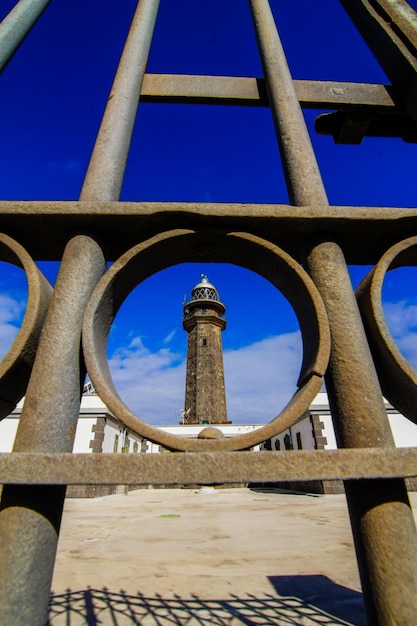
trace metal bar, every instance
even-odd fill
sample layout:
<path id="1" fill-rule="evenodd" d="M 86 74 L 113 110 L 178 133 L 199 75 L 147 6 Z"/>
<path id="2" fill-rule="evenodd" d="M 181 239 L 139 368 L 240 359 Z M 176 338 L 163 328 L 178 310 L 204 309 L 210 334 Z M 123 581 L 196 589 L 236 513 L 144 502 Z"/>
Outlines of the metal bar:
<path id="1" fill-rule="evenodd" d="M 301 244 L 306 237 L 318 232 L 331 231 L 342 244 L 347 262 L 351 264 L 374 264 L 391 244 L 417 232 L 417 209 L 396 208 L 324 206 L 310 207 L 294 207 L 287 205 L 210 203 L 136 203 L 18 202 L 0 202 L 0 230 L 17 239 L 37 260 L 55 260 L 61 257 L 67 241 L 68 232 L 88 232 L 94 218 L 96 236 L 100 238 L 107 259 L 114 260 L 139 241 L 169 229 L 215 227 L 224 231 L 229 230 L 252 232 L 271 240 L 293 256 L 298 257 Z"/>
<path id="2" fill-rule="evenodd" d="M 135 119 L 143 80 L 159 4 L 159 0 L 140 0 L 136 10 L 112 87 L 91 158 L 80 198 L 84 200 L 93 200 L 110 201 L 119 199 Z"/>
<path id="3" fill-rule="evenodd" d="M 118 454 L 20 453 L 0 454 L 0 474 L 2 483 L 37 485 L 96 484 L 129 484 L 133 485 L 164 484 L 263 482 L 326 480 L 350 480 L 417 476 L 417 448 L 385 449 L 384 448 L 359 449 L 320 450 L 281 452 L 230 452 L 159 454 Z"/>
<path id="4" fill-rule="evenodd" d="M 340 0 L 341 3 L 370 48 L 399 95 L 403 101 L 406 110 L 417 122 L 417 14 L 405 0 Z"/>
<path id="5" fill-rule="evenodd" d="M 343 219 L 352 219 L 356 221 L 380 220 L 385 221 L 405 220 L 410 215 L 414 218 L 417 214 L 417 208 L 329 205 L 322 205 L 317 207 L 268 203 L 235 203 L 227 202 L 221 203 L 172 201 L 172 202 L 145 201 L 141 202 L 124 201 L 116 202 L 42 201 L 0 200 L 0 217 L 8 221 L 14 216 L 28 222 L 36 222 L 37 218 L 44 220 L 51 216 L 60 217 L 64 220 L 70 217 L 85 218 L 86 214 L 91 223 L 91 218 L 102 218 L 111 215 L 136 217 L 149 219 L 152 215 L 186 212 L 210 216 L 221 215 L 236 217 L 240 215 L 255 215 L 259 218 L 268 217 L 287 217 L 292 220 L 301 214 L 308 220 L 317 217 L 323 219 L 327 217 L 336 220 L 339 216 Z"/>
<path id="6" fill-rule="evenodd" d="M 66 248 L 56 286 L 51 301 L 28 388 L 14 447 L 17 452 L 27 451 L 48 452 L 71 451 L 78 418 L 81 392 L 81 382 L 84 378 L 84 370 L 80 358 L 80 337 L 83 312 L 95 285 L 104 270 L 105 264 L 99 247 L 87 237 L 80 236 L 72 240 Z M 45 622 L 65 492 L 65 487 L 37 487 L 6 485 L 2 494 L 0 514 L 0 534 L 6 549 L 0 562 L 0 624 L 26 623 L 41 624 Z M 59 405 L 57 405 L 57 390 L 59 390 Z"/>
<path id="7" fill-rule="evenodd" d="M 323 235 L 306 243 L 304 251 L 306 265 L 322 296 L 328 313 L 332 339 L 332 351 L 326 382 L 339 447 L 391 447 L 393 442 L 378 383 L 342 251 L 337 243 L 327 236 Z M 371 624 L 391 624 L 395 622 L 410 626 L 417 622 L 417 569 L 415 555 L 417 551 L 417 535 L 403 480 L 369 481 L 346 482 L 346 492 L 368 618 Z M 267 87 L 291 199 L 295 205 L 327 205 L 326 195 L 315 156 L 272 14 L 267 0 L 250 0 Z"/>
<path id="8" fill-rule="evenodd" d="M 9 13 L 0 24 L 0 71 L 3 69 L 18 47 L 35 24 L 51 0 L 20 0 Z"/>
<path id="9" fill-rule="evenodd" d="M 82 317 L 93 288 L 106 267 L 101 251 L 93 239 L 86 237 L 75 237 L 66 247 L 30 383 L 14 449 L 18 451 L 27 450 L 71 451 L 79 409 L 81 389 L 85 374 L 80 345 Z M 6 549 L 0 563 L 0 622 L 6 624 L 23 623 L 43 624 L 46 620 L 55 553 L 66 487 L 5 486 L 2 496 L 0 519 L 0 529 Z M 126 159 L 159 0 L 140 0 L 132 22 L 80 196 L 85 200 L 105 199 L 115 202 L 119 199 Z M 60 389 L 60 407 L 56 406 L 56 389 Z"/>
<path id="10" fill-rule="evenodd" d="M 200 103 L 226 105 L 269 106 L 264 79 L 260 78 L 163 74 L 145 74 L 141 92 L 141 102 L 175 102 L 195 104 Z M 391 88 L 386 85 L 329 81 L 295 80 L 294 85 L 298 100 L 304 108 L 331 108 L 339 110 L 352 109 L 356 108 L 388 111 L 393 111 L 396 107 Z"/>
<path id="11" fill-rule="evenodd" d="M 274 19 L 267 0 L 249 0 L 257 38 L 271 110 L 278 141 L 282 155 L 284 171 L 291 203 L 298 206 L 309 205 L 328 205 L 327 197 L 301 109 L 288 66 L 283 48 L 276 29 Z"/>

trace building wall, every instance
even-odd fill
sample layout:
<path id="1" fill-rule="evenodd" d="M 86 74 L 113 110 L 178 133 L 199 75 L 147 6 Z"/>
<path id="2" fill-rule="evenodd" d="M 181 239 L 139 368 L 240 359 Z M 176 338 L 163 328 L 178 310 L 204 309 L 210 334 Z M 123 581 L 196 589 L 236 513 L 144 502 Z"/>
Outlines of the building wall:
<path id="1" fill-rule="evenodd" d="M 10 416 L 0 421 L 0 453 L 4 453 L 9 452 L 12 450 L 19 422 L 19 416 L 15 415 L 14 416 Z"/>
<path id="2" fill-rule="evenodd" d="M 96 423 L 97 419 L 96 417 L 80 417 L 77 423 L 76 431 L 73 449 L 73 452 L 80 453 L 92 453 L 91 445 L 91 441 L 93 433 L 93 428 Z"/>
<path id="3" fill-rule="evenodd" d="M 321 391 L 314 400 L 309 411 L 302 419 L 289 429 L 261 445 L 261 449 L 276 450 L 299 450 L 299 443 L 301 439 L 303 449 L 307 450 L 320 449 L 337 449 L 336 439 L 326 391 Z M 400 414 L 385 400 L 385 405 L 395 444 L 398 447 L 409 447 L 417 446 L 417 425 Z M 306 490 L 317 493 L 342 493 L 344 490 L 342 481 L 311 481 L 307 483 L 303 482 L 280 483 L 280 486 L 301 491 Z M 417 490 L 417 479 L 407 479 L 407 484 L 410 489 Z"/>

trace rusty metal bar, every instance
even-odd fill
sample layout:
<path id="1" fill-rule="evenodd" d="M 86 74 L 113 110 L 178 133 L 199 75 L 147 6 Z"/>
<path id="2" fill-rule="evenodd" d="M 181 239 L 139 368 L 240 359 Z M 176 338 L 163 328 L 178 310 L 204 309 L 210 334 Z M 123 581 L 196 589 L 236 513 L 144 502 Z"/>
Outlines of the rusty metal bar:
<path id="1" fill-rule="evenodd" d="M 252 106 L 269 106 L 264 79 L 259 78 L 219 76 L 160 74 L 145 74 L 141 92 L 141 102 L 176 102 L 193 104 L 198 103 L 243 105 Z M 298 100 L 304 108 L 332 108 L 340 110 L 360 108 L 389 112 L 394 110 L 396 106 L 390 87 L 382 84 L 374 84 L 328 81 L 300 80 L 294 80 L 294 85 Z"/>
<path id="2" fill-rule="evenodd" d="M 82 317 L 93 288 L 106 267 L 101 250 L 91 237 L 83 236 L 72 239 L 66 247 L 30 383 L 15 444 L 14 451 L 71 451 L 78 417 L 81 389 L 85 374 L 80 347 Z M 0 519 L 0 527 L 6 551 L 0 563 L 0 621 L 5 624 L 21 623 L 43 624 L 46 620 L 53 567 L 66 487 L 34 487 L 9 485 L 5 487 L 2 496 Z M 159 0 L 140 0 L 126 42 L 86 176 L 81 194 L 84 200 L 106 199 L 112 201 L 119 199 L 126 159 Z M 60 394 L 59 406 L 55 405 L 57 389 Z"/>
<path id="3" fill-rule="evenodd" d="M 323 298 L 328 314 L 332 338 L 332 352 L 326 381 L 339 447 L 391 447 L 393 442 L 378 383 L 342 251 L 332 238 L 324 234 L 305 243 L 304 254 L 306 265 Z M 417 622 L 417 535 L 403 480 L 346 482 L 346 492 L 361 577 L 365 603 L 370 624 L 386 624 L 399 623 L 411 626 Z M 250 0 L 267 87 L 291 199 L 295 205 L 328 205 L 320 173 L 272 14 L 267 0 Z"/>
<path id="4" fill-rule="evenodd" d="M 119 198 L 135 119 L 143 80 L 159 4 L 159 0 L 140 0 L 134 16 L 110 94 L 91 158 L 80 198 L 82 200 L 90 200 L 111 201 Z"/>
<path id="5" fill-rule="evenodd" d="M 3 69 L 18 47 L 35 24 L 51 0 L 20 0 L 13 8 L 0 24 L 0 71 Z"/>
<path id="6" fill-rule="evenodd" d="M 329 480 L 350 480 L 401 477 L 411 477 L 417 475 L 417 448 L 385 449 L 357 449 L 319 450 L 281 452 L 212 452 L 165 454 L 90 454 L 20 453 L 0 454 L 0 475 L 3 483 L 36 485 L 97 484 L 185 484 L 196 483 L 200 484 L 223 483 Z"/>

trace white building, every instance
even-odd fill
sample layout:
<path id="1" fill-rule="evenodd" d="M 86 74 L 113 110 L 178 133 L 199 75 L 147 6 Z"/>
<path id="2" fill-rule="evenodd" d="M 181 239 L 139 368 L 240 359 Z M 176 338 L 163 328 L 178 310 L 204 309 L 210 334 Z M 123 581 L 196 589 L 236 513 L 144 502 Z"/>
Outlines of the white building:
<path id="1" fill-rule="evenodd" d="M 322 389 L 310 406 L 309 411 L 295 424 L 290 428 L 262 444 L 261 449 L 284 451 L 288 450 L 337 449 L 336 439 L 326 391 Z M 417 425 L 406 418 L 402 415 L 384 399 L 387 414 L 396 447 L 412 447 L 417 446 Z M 343 491 L 342 481 L 320 481 L 309 485 L 310 490 L 322 493 L 339 493 Z M 293 489 L 306 490 L 306 483 L 290 483 Z M 411 479 L 407 481 L 410 489 L 417 490 L 417 480 Z"/>

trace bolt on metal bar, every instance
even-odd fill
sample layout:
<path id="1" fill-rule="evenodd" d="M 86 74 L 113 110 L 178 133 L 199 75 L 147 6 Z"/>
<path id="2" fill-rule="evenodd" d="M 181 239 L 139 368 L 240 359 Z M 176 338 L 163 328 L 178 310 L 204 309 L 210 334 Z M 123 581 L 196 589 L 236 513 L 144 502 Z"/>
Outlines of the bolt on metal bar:
<path id="1" fill-rule="evenodd" d="M 51 0 L 20 0 L 8 14 L 0 24 L 0 71 L 3 69 L 14 53 L 41 15 Z"/>
<path id="2" fill-rule="evenodd" d="M 143 80 L 160 0 L 140 0 L 136 10 L 112 87 L 96 141 L 81 194 L 80 200 L 95 200 L 106 201 L 115 200 L 119 198 Z"/>
<path id="3" fill-rule="evenodd" d="M 381 393 L 342 251 L 337 243 L 325 235 L 305 243 L 304 251 L 305 263 L 323 298 L 328 314 L 332 340 L 332 354 L 326 378 L 330 404 L 340 447 L 393 446 Z M 371 624 L 386 624 L 399 623 L 409 626 L 417 622 L 417 535 L 403 480 L 377 480 L 353 484 L 345 483 L 346 492 L 368 618 Z M 272 13 L 267 0 L 249 0 L 251 8 L 273 116 L 283 160 L 291 201 L 297 205 L 308 204 L 314 206 L 327 204 L 326 193 Z"/>
<path id="4" fill-rule="evenodd" d="M 65 250 L 28 390 L 14 450 L 24 451 L 71 451 L 78 417 L 82 383 L 85 375 L 80 346 L 82 317 L 92 291 L 104 271 L 105 266 L 101 249 L 91 237 L 84 236 L 71 239 Z M 5 624 L 44 623 L 46 618 L 53 567 L 66 487 L 29 487 L 5 486 L 2 496 L 0 516 L 0 530 L 6 550 L 0 564 L 0 622 Z M 159 0 L 140 0 L 127 39 L 81 194 L 84 200 L 107 199 L 114 202 L 119 199 L 124 169 L 146 61 L 149 51 Z M 56 404 L 57 389 L 60 394 L 59 408 Z"/>

